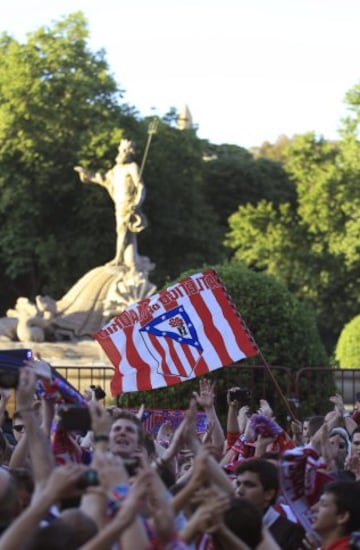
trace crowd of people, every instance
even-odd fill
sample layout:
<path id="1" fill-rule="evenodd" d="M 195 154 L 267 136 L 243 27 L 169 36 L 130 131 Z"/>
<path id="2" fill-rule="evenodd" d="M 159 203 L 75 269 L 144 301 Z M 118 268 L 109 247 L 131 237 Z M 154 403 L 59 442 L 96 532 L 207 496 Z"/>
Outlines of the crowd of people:
<path id="1" fill-rule="evenodd" d="M 145 430 L 143 406 L 135 412 L 103 404 L 103 395 L 90 388 L 82 395 L 57 374 L 55 369 L 42 360 L 32 360 L 20 369 L 17 388 L 0 390 L 0 457 L 0 550 L 76 550 L 181 550 L 306 549 L 339 550 L 360 548 L 360 403 L 356 402 L 354 411 L 346 412 L 341 395 L 330 396 L 328 414 L 293 421 L 288 431 L 277 421 L 268 402 L 261 398 L 255 411 L 240 401 L 238 388 L 229 388 L 226 427 L 219 421 L 214 383 L 200 377 L 198 391 L 189 397 L 189 405 L 178 427 L 166 420 L 155 433 Z M 197 429 L 197 416 L 199 409 L 206 414 L 206 430 L 201 434 Z M 7 409 L 11 392 L 15 393 L 16 409 L 11 418 Z"/>

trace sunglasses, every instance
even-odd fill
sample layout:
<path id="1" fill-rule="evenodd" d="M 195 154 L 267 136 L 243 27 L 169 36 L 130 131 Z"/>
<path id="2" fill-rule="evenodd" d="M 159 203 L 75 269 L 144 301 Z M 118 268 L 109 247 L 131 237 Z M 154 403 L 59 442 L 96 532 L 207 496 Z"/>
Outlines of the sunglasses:
<path id="1" fill-rule="evenodd" d="M 25 426 L 20 424 L 18 425 L 13 425 L 12 429 L 19 433 L 24 431 L 25 427 Z"/>

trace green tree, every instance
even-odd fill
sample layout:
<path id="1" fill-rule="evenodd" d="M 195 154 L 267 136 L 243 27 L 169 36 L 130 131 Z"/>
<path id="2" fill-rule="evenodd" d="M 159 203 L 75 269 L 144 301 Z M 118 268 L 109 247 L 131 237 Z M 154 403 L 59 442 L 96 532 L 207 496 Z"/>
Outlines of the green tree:
<path id="1" fill-rule="evenodd" d="M 263 142 L 260 147 L 255 147 L 251 148 L 251 152 L 255 158 L 264 158 L 271 159 L 283 163 L 287 160 L 287 152 L 289 147 L 294 140 L 294 137 L 290 138 L 285 135 L 280 135 L 274 144 L 267 141 Z"/>
<path id="2" fill-rule="evenodd" d="M 179 131 L 171 125 L 175 115 L 171 113 L 160 122 L 158 131 L 153 140 L 144 172 L 144 177 L 147 193 L 143 207 L 149 221 L 149 227 L 139 235 L 139 251 L 149 256 L 157 266 L 151 278 L 158 284 L 162 285 L 167 277 L 174 278 L 180 272 L 194 265 L 200 265 L 205 262 L 219 261 L 223 256 L 222 235 L 215 210 L 207 201 L 203 176 L 202 145 L 194 130 Z M 141 126 L 146 127 L 148 121 L 144 121 Z"/>
<path id="3" fill-rule="evenodd" d="M 113 166 L 119 140 L 123 137 L 136 141 L 139 165 L 146 145 L 148 121 L 140 118 L 134 107 L 120 104 L 122 93 L 109 71 L 104 51 L 92 53 L 87 47 L 88 31 L 86 22 L 82 13 L 74 13 L 48 28 L 44 27 L 29 36 L 23 45 L 4 33 L 0 40 L 0 213 L 0 266 L 3 272 L 3 307 L 11 306 L 20 294 L 33 299 L 37 293 L 47 293 L 57 298 L 88 270 L 107 261 L 113 256 L 115 245 L 115 223 L 113 203 L 108 195 L 98 186 L 81 184 L 73 168 L 77 165 L 104 171 Z M 218 261 L 221 256 L 222 236 L 217 226 L 216 215 L 205 197 L 202 175 L 203 164 L 201 143 L 193 130 L 181 132 L 175 128 L 176 113 L 173 109 L 165 116 L 153 141 L 144 175 L 148 194 L 144 206 L 149 219 L 149 228 L 139 236 L 140 253 L 147 255 L 155 262 L 154 282 L 161 284 L 167 276 L 173 276 L 192 265 L 206 261 Z"/>
<path id="4" fill-rule="evenodd" d="M 285 202 L 293 203 L 295 199 L 295 188 L 293 183 L 285 172 L 281 163 L 276 160 L 265 158 L 254 158 L 250 152 L 240 147 L 227 145 L 207 147 L 205 159 L 209 159 L 204 163 L 204 176 L 207 195 L 210 203 L 218 214 L 220 223 L 225 231 L 228 227 L 227 222 L 230 214 L 234 212 L 234 207 L 246 204 L 256 204 L 259 200 L 264 199 L 271 201 L 276 205 Z"/>
<path id="5" fill-rule="evenodd" d="M 360 315 L 357 315 L 348 323 L 344 327 L 340 335 L 336 346 L 335 357 L 340 367 L 345 368 L 360 368 Z"/>
<path id="6" fill-rule="evenodd" d="M 229 220 L 230 228 L 226 243 L 235 250 L 235 257 L 255 269 L 265 270 L 286 283 L 289 289 L 313 305 L 318 313 L 323 337 L 330 351 L 344 323 L 357 312 L 359 303 L 358 283 L 360 270 L 360 256 L 354 232 L 358 226 L 358 218 L 355 214 L 360 196 L 358 181 L 360 164 L 355 161 L 354 142 L 344 141 L 338 144 L 332 144 L 311 134 L 296 137 L 288 152 L 286 169 L 296 183 L 297 207 L 295 213 L 288 203 L 276 208 L 273 204 L 263 201 L 254 206 L 241 207 Z"/>
<path id="7" fill-rule="evenodd" d="M 58 295 L 92 263 L 95 249 L 100 261 L 109 258 L 113 244 L 108 236 L 111 230 L 112 208 L 108 198 L 97 189 L 87 189 L 79 183 L 72 167 L 90 151 L 103 155 L 118 141 L 121 116 L 119 101 L 121 93 L 109 71 L 103 51 L 91 53 L 87 47 L 88 29 L 82 13 L 74 13 L 49 28 L 44 27 L 29 35 L 26 43 L 22 44 L 4 33 L 0 39 L 0 264 L 7 280 L 16 293 L 21 286 L 22 293 L 31 297 L 40 290 Z"/>

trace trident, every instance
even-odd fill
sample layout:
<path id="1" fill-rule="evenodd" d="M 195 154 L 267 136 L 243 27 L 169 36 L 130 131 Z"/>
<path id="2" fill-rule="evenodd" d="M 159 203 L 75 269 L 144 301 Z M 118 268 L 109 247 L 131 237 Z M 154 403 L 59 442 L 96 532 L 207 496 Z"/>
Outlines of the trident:
<path id="1" fill-rule="evenodd" d="M 150 146 L 153 135 L 156 134 L 158 128 L 159 122 L 157 118 L 155 118 L 150 121 L 148 128 L 148 136 L 144 152 L 143 158 L 141 164 L 139 176 L 139 180 L 140 178 L 141 180 L 144 169 L 145 164 Z"/>

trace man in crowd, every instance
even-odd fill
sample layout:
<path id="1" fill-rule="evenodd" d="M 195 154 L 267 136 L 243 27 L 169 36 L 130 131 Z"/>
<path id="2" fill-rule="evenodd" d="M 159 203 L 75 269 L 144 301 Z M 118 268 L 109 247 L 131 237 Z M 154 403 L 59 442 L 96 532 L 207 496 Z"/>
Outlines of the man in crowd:
<path id="1" fill-rule="evenodd" d="M 351 533 L 360 530 L 360 487 L 357 482 L 347 481 L 336 481 L 327 485 L 322 496 L 317 504 L 313 506 L 312 511 L 314 512 L 315 518 L 313 525 L 314 530 L 320 535 L 322 543 L 321 550 L 346 550 L 350 548 Z"/>
<path id="2" fill-rule="evenodd" d="M 352 456 L 355 456 L 359 458 L 360 461 L 360 426 L 353 431 L 351 441 L 351 452 Z"/>
<path id="3" fill-rule="evenodd" d="M 273 507 L 278 496 L 279 486 L 278 472 L 276 467 L 267 460 L 254 458 L 240 463 L 236 470 L 236 479 L 235 483 L 237 496 L 245 499 L 253 503 L 262 514 L 263 519 L 263 523 L 269 530 L 275 540 L 283 550 L 293 550 L 301 547 L 301 542 L 304 536 L 304 532 L 303 528 L 284 517 L 279 514 Z"/>

